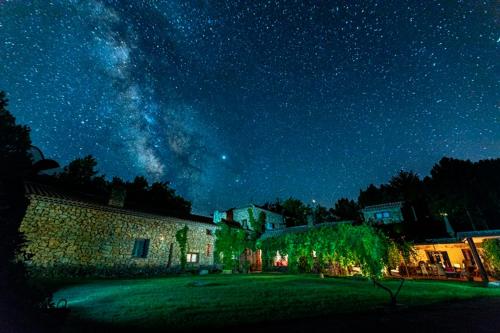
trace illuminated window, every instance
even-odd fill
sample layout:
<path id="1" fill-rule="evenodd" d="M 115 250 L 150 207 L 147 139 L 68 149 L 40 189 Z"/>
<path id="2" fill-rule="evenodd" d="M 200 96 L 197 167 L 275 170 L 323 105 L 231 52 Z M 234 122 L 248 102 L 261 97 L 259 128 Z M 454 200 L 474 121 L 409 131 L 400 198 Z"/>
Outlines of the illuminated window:
<path id="1" fill-rule="evenodd" d="M 134 243 L 133 251 L 132 252 L 132 256 L 136 258 L 146 258 L 148 254 L 149 245 L 150 241 L 149 239 L 136 239 Z"/>
<path id="2" fill-rule="evenodd" d="M 199 259 L 199 253 L 195 253 L 192 252 L 188 253 L 187 254 L 187 262 L 190 263 L 198 263 Z"/>
<path id="3" fill-rule="evenodd" d="M 390 212 L 384 211 L 386 212 L 379 212 L 375 213 L 375 218 L 378 219 L 389 218 L 390 216 Z"/>
<path id="4" fill-rule="evenodd" d="M 206 255 L 207 257 L 211 255 L 211 244 L 207 244 Z"/>

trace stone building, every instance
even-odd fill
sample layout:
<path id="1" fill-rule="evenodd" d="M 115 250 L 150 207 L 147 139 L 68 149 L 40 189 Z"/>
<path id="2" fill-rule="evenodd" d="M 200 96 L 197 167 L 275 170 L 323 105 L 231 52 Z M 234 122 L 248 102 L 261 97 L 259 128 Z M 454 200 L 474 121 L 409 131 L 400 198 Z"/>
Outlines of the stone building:
<path id="1" fill-rule="evenodd" d="M 213 222 L 218 223 L 224 220 L 230 222 L 236 222 L 241 225 L 243 229 L 251 230 L 250 215 L 250 211 L 252 212 L 254 219 L 258 219 L 260 214 L 264 212 L 265 218 L 265 230 L 281 229 L 285 228 L 285 221 L 283 215 L 270 211 L 266 209 L 253 204 L 252 204 L 237 208 L 233 208 L 226 211 L 214 211 Z"/>
<path id="2" fill-rule="evenodd" d="M 265 218 L 264 230 L 265 232 L 273 230 L 281 230 L 286 228 L 284 216 L 253 204 L 251 204 L 238 208 L 233 208 L 226 211 L 215 211 L 213 217 L 213 222 L 217 224 L 222 223 L 226 223 L 232 227 L 241 228 L 244 230 L 248 231 L 252 230 L 251 214 L 256 221 L 262 213 Z M 262 255 L 260 250 L 253 251 L 250 249 L 246 249 L 240 256 L 240 263 L 248 263 L 250 271 L 262 271 Z"/>
<path id="3" fill-rule="evenodd" d="M 385 224 L 400 223 L 404 221 L 403 212 L 403 202 L 394 202 L 390 203 L 386 203 L 377 205 L 368 206 L 362 209 L 361 211 L 364 221 L 367 222 L 381 224 Z"/>
<path id="4" fill-rule="evenodd" d="M 178 270 L 180 263 L 180 248 L 176 238 L 177 231 L 187 226 L 187 268 L 211 267 L 214 263 L 213 258 L 216 225 L 207 217 L 191 215 L 186 218 L 179 218 L 145 213 L 122 208 L 120 202 L 120 196 L 113 195 L 109 205 L 99 204 L 88 198 L 67 194 L 44 185 L 28 183 L 25 189 L 30 202 L 20 228 L 27 241 L 23 251 L 26 253 L 24 259 L 30 271 L 45 276 L 79 276 L 83 275 L 98 276 L 111 275 L 115 276 L 141 273 L 148 274 L 160 273 Z"/>

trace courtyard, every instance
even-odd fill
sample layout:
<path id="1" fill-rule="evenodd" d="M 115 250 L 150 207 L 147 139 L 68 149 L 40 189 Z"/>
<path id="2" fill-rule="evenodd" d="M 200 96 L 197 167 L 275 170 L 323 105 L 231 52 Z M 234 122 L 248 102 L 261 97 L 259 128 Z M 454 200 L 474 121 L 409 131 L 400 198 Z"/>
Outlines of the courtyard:
<path id="1" fill-rule="evenodd" d="M 495 324 L 483 316 L 496 317 L 500 304 L 500 288 L 483 288 L 477 283 L 451 281 L 409 280 L 405 282 L 398 300 L 401 305 L 396 308 L 387 307 L 388 295 L 384 290 L 375 287 L 371 281 L 360 278 L 320 278 L 316 275 L 255 274 L 188 276 L 146 279 L 104 280 L 86 281 L 68 284 L 54 293 L 54 302 L 65 299 L 70 310 L 65 322 L 63 332 L 102 331 L 159 331 L 196 330 L 212 328 L 231 331 L 231 326 L 251 330 L 286 328 L 292 331 L 316 330 L 326 325 L 345 329 L 367 327 L 375 320 L 381 325 L 396 329 L 398 325 L 411 325 L 405 331 L 417 329 L 420 315 L 431 326 L 434 320 L 438 325 L 451 325 L 457 328 L 466 328 L 478 320 L 495 328 Z M 384 284 L 395 290 L 400 282 L 396 280 L 386 280 Z"/>

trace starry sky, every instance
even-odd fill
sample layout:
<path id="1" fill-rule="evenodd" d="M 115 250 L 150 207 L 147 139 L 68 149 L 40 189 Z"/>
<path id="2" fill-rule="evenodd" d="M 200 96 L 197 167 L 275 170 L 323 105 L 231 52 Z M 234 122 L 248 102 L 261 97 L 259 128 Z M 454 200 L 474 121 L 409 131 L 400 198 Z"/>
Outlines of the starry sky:
<path id="1" fill-rule="evenodd" d="M 402 168 L 426 176 L 434 163 L 444 156 L 473 159 L 500 157 L 499 9 L 494 1 L 281 1 L 195 0 L 191 1 L 0 0 L 0 88 L 8 93 L 11 111 L 20 122 L 31 126 L 33 143 L 42 149 L 46 156 L 64 163 L 90 153 L 99 160 L 99 170 L 109 177 L 114 175 L 129 179 L 142 174 L 152 181 L 169 181 L 178 192 L 193 202 L 194 212 L 208 214 L 214 210 L 292 196 L 310 203 L 312 198 L 329 207 L 340 197 L 356 198 L 360 189 L 371 183 L 381 184 Z"/>

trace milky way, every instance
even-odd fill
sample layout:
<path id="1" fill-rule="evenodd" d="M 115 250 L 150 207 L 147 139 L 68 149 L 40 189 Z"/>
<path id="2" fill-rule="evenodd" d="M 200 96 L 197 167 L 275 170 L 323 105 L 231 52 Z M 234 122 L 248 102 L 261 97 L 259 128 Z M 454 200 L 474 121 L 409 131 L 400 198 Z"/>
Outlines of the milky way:
<path id="1" fill-rule="evenodd" d="M 500 39 L 496 2 L 460 1 L 455 3 L 434 1 L 361 2 L 305 1 L 0 1 L 0 89 L 7 91 L 14 116 L 32 128 L 32 139 L 47 155 L 65 163 L 78 156 L 93 154 L 98 159 L 100 171 L 110 177 L 115 175 L 128 179 L 141 174 L 152 180 L 168 181 L 194 204 L 195 211 L 204 213 L 253 201 L 259 203 L 279 197 L 295 196 L 309 202 L 313 199 L 329 207 L 340 196 L 355 197 L 362 186 L 385 181 L 399 169 L 411 169 L 423 175 L 444 155 L 475 160 L 500 156 L 500 91 L 498 66 Z"/>

